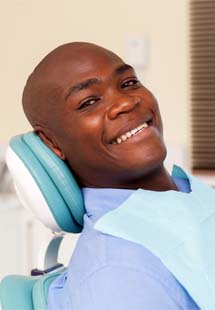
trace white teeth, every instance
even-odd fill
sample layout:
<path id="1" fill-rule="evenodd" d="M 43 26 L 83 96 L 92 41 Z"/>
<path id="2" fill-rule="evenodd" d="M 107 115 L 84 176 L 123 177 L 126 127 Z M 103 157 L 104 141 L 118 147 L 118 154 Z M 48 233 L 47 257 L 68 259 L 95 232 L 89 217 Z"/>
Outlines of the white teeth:
<path id="1" fill-rule="evenodd" d="M 134 135 L 138 132 L 139 132 L 143 130 L 148 127 L 148 125 L 146 122 L 133 129 L 132 130 L 125 133 L 119 137 L 114 141 L 113 140 L 113 144 L 119 144 L 125 141 Z"/>
<path id="2" fill-rule="evenodd" d="M 121 138 L 123 141 L 127 140 L 127 136 L 126 135 L 122 135 Z"/>
<path id="3" fill-rule="evenodd" d="M 131 132 L 127 132 L 126 135 L 127 138 L 129 138 L 133 135 L 132 134 Z"/>

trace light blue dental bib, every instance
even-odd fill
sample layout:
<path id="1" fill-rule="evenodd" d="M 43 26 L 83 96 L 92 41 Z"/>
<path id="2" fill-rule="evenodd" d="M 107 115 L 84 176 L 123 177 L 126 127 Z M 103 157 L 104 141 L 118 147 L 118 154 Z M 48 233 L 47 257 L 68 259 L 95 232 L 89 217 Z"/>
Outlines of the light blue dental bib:
<path id="1" fill-rule="evenodd" d="M 143 245 L 147 248 L 155 255 L 160 258 L 163 263 L 186 289 L 202 310 L 215 310 L 215 191 L 211 188 L 194 177 L 185 172 L 180 168 L 174 165 L 172 176 L 184 178 L 189 180 L 191 189 L 191 193 L 186 193 L 174 191 L 158 192 L 139 189 L 133 194 L 118 208 L 106 214 L 97 221 L 94 228 L 106 234 L 118 237 Z"/>

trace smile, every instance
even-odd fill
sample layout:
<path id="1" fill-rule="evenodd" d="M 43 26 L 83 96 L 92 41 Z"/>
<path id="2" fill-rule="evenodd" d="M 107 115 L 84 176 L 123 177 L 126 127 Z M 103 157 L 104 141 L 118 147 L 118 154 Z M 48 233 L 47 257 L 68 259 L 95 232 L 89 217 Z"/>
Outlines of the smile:
<path id="1" fill-rule="evenodd" d="M 112 143 L 113 144 L 120 144 L 131 138 L 135 135 L 136 135 L 146 129 L 151 123 L 151 121 L 149 122 L 145 122 L 137 127 L 131 130 L 126 132 L 115 139 Z"/>

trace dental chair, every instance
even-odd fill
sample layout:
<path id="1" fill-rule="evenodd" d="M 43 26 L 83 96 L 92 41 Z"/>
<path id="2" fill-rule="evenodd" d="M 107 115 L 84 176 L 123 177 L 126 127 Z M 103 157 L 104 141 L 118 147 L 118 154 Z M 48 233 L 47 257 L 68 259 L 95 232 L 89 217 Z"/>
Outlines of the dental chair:
<path id="1" fill-rule="evenodd" d="M 25 276 L 13 275 L 7 276 L 0 282 L 0 298 L 1 310 L 44 310 L 47 308 L 47 302 L 49 286 L 57 276 L 64 272 L 66 268 L 61 264 L 58 263 L 58 251 L 65 232 L 74 233 L 80 233 L 83 225 L 83 216 L 85 212 L 82 194 L 80 189 L 67 165 L 52 152 L 33 132 L 31 132 L 12 138 L 6 156 L 6 161 L 14 182 L 16 191 L 20 200 L 25 207 L 30 208 L 40 221 L 53 232 L 53 237 L 50 241 L 44 253 L 42 267 L 31 270 L 31 276 Z"/>

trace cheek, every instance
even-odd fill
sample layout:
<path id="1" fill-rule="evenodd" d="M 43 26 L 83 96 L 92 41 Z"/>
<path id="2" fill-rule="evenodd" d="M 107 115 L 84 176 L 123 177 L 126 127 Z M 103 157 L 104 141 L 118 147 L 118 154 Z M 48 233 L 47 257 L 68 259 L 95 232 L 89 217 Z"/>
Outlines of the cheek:
<path id="1" fill-rule="evenodd" d="M 104 124 L 103 124 L 101 116 L 93 115 L 94 116 L 82 117 L 78 122 L 74 122 L 74 125 L 77 131 L 74 138 L 77 138 L 80 144 L 94 144 L 94 143 L 98 144 L 102 137 L 103 133 L 103 128 Z"/>
<path id="2" fill-rule="evenodd" d="M 88 156 L 94 152 L 98 152 L 98 148 L 101 142 L 103 134 L 103 125 L 101 121 L 101 117 L 81 117 L 81 116 L 77 119 L 73 118 L 70 122 L 65 122 L 63 126 L 65 128 L 62 132 L 61 141 L 63 141 L 62 147 L 64 148 L 66 157 L 71 159 L 74 161 L 75 159 L 84 160 Z"/>
<path id="3" fill-rule="evenodd" d="M 94 113 L 93 115 L 83 118 L 82 124 L 81 125 L 84 131 L 85 130 L 90 130 L 95 131 L 95 130 L 99 132 L 101 130 L 103 122 L 102 121 L 102 115 L 98 113 Z"/>

